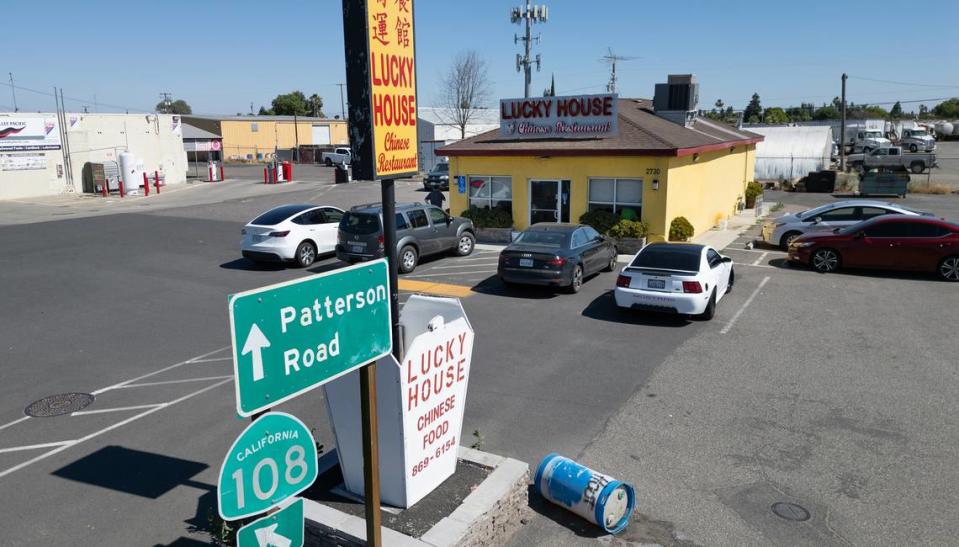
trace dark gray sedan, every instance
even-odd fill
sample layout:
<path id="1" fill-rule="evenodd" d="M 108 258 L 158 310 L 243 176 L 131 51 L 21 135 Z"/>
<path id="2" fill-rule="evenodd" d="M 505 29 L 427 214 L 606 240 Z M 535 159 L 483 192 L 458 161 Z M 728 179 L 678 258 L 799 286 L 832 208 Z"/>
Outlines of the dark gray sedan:
<path id="1" fill-rule="evenodd" d="M 617 264 L 617 251 L 611 239 L 601 235 L 590 226 L 559 223 L 538 223 L 523 232 L 500 253 L 497 274 L 505 284 L 522 284 L 564 287 L 570 292 L 579 292 L 585 278 L 601 271 L 613 271 Z"/>

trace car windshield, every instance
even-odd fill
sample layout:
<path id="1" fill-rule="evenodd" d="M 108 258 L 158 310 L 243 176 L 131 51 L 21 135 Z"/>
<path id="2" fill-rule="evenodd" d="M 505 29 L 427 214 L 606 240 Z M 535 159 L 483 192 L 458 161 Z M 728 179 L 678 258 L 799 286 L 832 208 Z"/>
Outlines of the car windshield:
<path id="1" fill-rule="evenodd" d="M 284 205 L 270 210 L 254 219 L 251 224 L 268 226 L 275 225 L 289 218 L 294 215 L 306 210 L 315 207 L 312 205 Z"/>
<path id="2" fill-rule="evenodd" d="M 538 230 L 530 230 L 522 233 L 514 240 L 514 243 L 525 245 L 546 247 L 553 248 L 564 248 L 568 247 L 568 234 L 561 232 Z"/>
<path id="3" fill-rule="evenodd" d="M 433 169 L 434 174 L 435 173 L 446 173 L 449 171 L 449 167 L 448 163 L 443 162 L 445 163 L 440 163 L 435 165 Z"/>
<path id="4" fill-rule="evenodd" d="M 864 133 L 865 138 L 880 138 L 882 137 L 882 133 L 878 131 L 868 131 Z"/>
<path id="5" fill-rule="evenodd" d="M 659 244 L 647 246 L 638 254 L 630 265 L 630 267 L 640 268 L 691 271 L 699 271 L 701 254 L 701 248 L 682 245 Z"/>
<path id="6" fill-rule="evenodd" d="M 366 213 L 346 212 L 339 225 L 339 229 L 345 232 L 362 235 L 367 235 L 375 233 L 380 230 L 379 218 L 378 215 Z"/>

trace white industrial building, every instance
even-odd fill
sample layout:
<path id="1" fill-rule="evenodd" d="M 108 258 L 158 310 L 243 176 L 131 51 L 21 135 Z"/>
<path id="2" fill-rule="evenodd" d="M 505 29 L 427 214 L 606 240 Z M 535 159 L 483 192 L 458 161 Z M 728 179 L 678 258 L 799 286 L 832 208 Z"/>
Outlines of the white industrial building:
<path id="1" fill-rule="evenodd" d="M 748 131 L 765 136 L 764 140 L 756 144 L 755 181 L 794 180 L 805 176 L 812 172 L 830 168 L 833 141 L 831 127 L 825 126 L 750 126 Z"/>
<path id="2" fill-rule="evenodd" d="M 454 113 L 444 107 L 419 107 L 417 111 L 418 117 L 417 128 L 420 170 L 429 172 L 437 162 L 446 161 L 441 157 L 436 156 L 435 150 L 445 145 L 461 140 L 463 133 L 459 125 L 454 122 L 455 118 Z M 500 127 L 499 114 L 498 109 L 478 108 L 473 110 L 465 129 L 465 139 Z"/>
<path id="3" fill-rule="evenodd" d="M 159 172 L 165 184 L 177 184 L 186 182 L 187 161 L 183 143 L 181 117 L 177 115 L 157 114 L 63 113 L 66 127 L 61 129 L 60 119 L 57 113 L 0 113 L 0 199 L 33 197 L 84 192 L 84 174 L 90 172 L 90 164 L 102 164 L 118 169 L 121 152 L 132 153 L 138 174 Z"/>

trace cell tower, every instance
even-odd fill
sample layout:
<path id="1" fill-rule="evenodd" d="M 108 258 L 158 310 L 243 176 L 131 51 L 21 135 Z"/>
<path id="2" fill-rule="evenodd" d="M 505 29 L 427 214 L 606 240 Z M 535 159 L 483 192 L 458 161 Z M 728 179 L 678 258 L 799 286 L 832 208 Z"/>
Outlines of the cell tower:
<path id="1" fill-rule="evenodd" d="M 640 57 L 615 55 L 611 48 L 608 48 L 608 54 L 602 57 L 601 61 L 610 65 L 610 78 L 607 87 L 607 92 L 612 93 L 616 93 L 616 84 L 617 80 L 616 65 L 618 61 L 624 61 L 637 59 Z"/>
<path id="2" fill-rule="evenodd" d="M 531 65 L 535 63 L 538 72 L 542 63 L 540 53 L 531 58 L 531 49 L 533 40 L 539 43 L 541 39 L 540 35 L 533 37 L 531 31 L 532 23 L 545 23 L 548 18 L 548 8 L 544 5 L 532 5 L 531 0 L 527 0 L 525 7 L 515 7 L 511 9 L 510 18 L 512 23 L 521 24 L 525 19 L 525 36 L 518 36 L 514 34 L 514 44 L 523 41 L 525 54 L 516 54 L 516 72 L 525 71 L 524 87 L 524 97 L 530 97 L 531 71 Z"/>

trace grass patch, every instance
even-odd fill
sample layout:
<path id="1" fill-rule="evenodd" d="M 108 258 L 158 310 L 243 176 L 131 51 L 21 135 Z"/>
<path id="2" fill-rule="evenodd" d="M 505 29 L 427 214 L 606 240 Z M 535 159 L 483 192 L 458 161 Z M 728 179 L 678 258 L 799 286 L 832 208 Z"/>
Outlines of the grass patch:
<path id="1" fill-rule="evenodd" d="M 934 183 L 927 181 L 921 182 L 910 182 L 908 186 L 908 190 L 910 193 L 943 195 L 953 193 L 954 189 L 949 185 L 938 183 Z"/>

